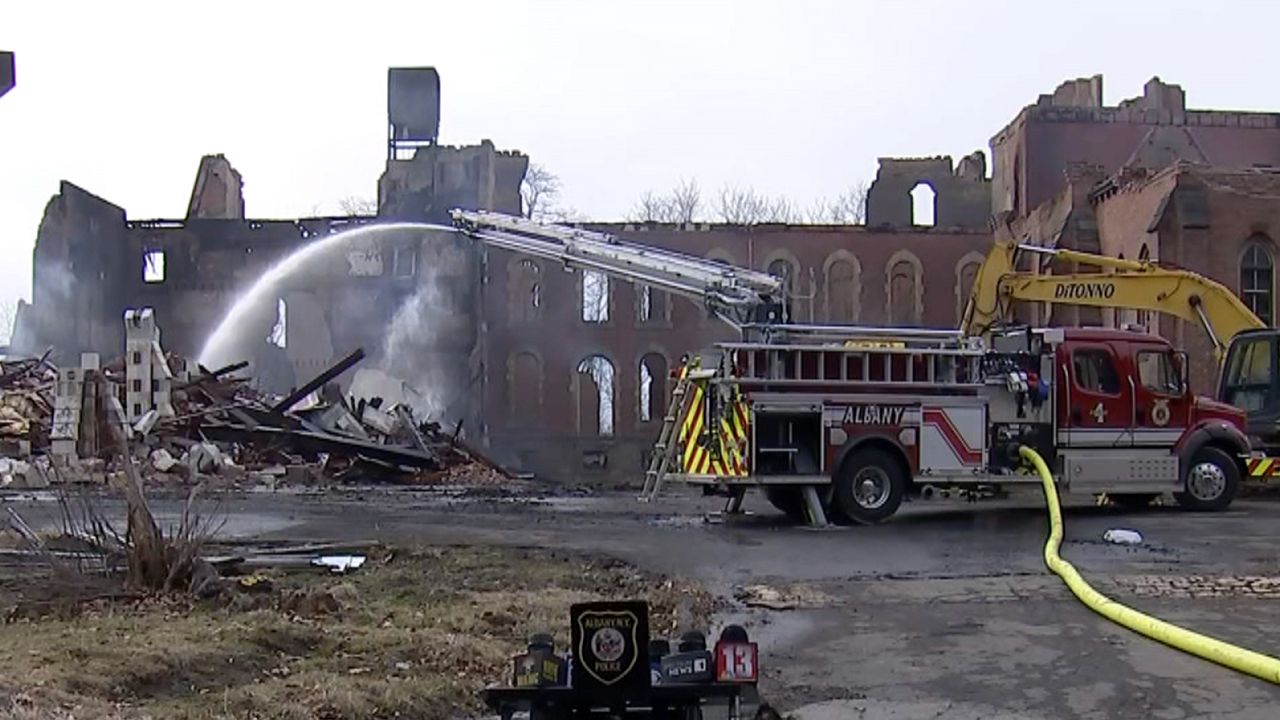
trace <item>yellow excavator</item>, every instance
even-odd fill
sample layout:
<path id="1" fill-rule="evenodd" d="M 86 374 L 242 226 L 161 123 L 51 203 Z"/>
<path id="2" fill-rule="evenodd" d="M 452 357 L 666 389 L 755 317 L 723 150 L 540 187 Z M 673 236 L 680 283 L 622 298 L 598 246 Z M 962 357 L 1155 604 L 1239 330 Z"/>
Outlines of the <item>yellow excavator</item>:
<path id="1" fill-rule="evenodd" d="M 1056 249 L 1002 240 L 995 243 L 978 271 L 960 329 L 970 336 L 988 336 L 995 330 L 1011 322 L 1014 302 L 1035 302 L 1156 312 L 1180 318 L 1201 327 L 1211 340 L 1220 369 L 1217 390 L 1218 399 L 1244 410 L 1248 417 L 1248 431 L 1255 448 L 1271 456 L 1280 456 L 1280 330 L 1266 326 L 1233 292 L 1220 283 L 1186 269 L 1164 266 L 1149 260 L 1129 260 L 1064 249 Z M 1098 267 L 1097 272 L 1050 274 L 1045 267 L 1052 260 Z M 1269 474 L 1270 462 L 1250 464 L 1251 474 Z M 1026 258 L 1031 260 L 1032 270 L 1019 267 Z"/>

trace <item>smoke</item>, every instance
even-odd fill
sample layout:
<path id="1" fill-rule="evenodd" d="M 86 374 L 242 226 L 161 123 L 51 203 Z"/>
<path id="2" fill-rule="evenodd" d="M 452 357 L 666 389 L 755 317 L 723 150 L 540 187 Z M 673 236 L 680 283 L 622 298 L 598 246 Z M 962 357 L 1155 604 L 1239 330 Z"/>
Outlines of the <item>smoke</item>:
<path id="1" fill-rule="evenodd" d="M 206 340 L 199 356 L 199 361 L 207 367 L 212 368 L 252 357 L 262 338 L 258 330 L 262 328 L 261 317 L 275 318 L 277 301 L 286 285 L 309 273 L 317 273 L 319 268 L 335 262 L 346 264 L 345 254 L 355 241 L 373 238 L 398 231 L 441 227 L 419 223 L 395 223 L 362 226 L 320 238 L 297 250 L 278 262 L 256 279 L 252 286 L 238 296 L 233 305 Z M 266 328 L 271 328 L 271 320 L 266 320 Z"/>
<path id="2" fill-rule="evenodd" d="M 18 323 L 21 304 L 13 308 L 13 315 L 7 328 L 13 333 L 9 339 L 10 353 L 15 356 L 38 356 L 50 347 L 55 348 L 55 359 L 63 359 L 57 351 L 64 348 L 74 348 L 79 346 L 76 336 L 76 318 L 55 315 L 56 309 L 77 307 L 75 301 L 76 279 L 68 264 L 61 259 L 44 258 L 35 265 L 33 284 L 33 303 L 21 310 L 22 322 Z"/>
<path id="3" fill-rule="evenodd" d="M 435 272 L 423 272 L 419 287 L 399 307 L 392 318 L 382 345 L 380 370 L 403 381 L 415 392 L 406 394 L 405 401 L 409 403 L 417 418 L 439 418 L 446 412 L 451 401 L 446 391 L 449 372 L 442 365 L 438 346 L 441 331 L 452 321 L 443 310 L 445 303 Z"/>
<path id="4" fill-rule="evenodd" d="M 474 281 L 474 245 L 453 233 L 418 233 L 413 249 L 414 289 L 398 306 L 386 329 L 381 348 L 379 369 L 390 376 L 401 380 L 413 391 L 405 393 L 404 401 L 412 406 L 416 417 L 454 423 L 472 414 L 475 396 L 469 363 L 477 331 L 473 304 L 478 290 Z M 398 263 L 402 271 L 405 250 L 401 246 Z"/>

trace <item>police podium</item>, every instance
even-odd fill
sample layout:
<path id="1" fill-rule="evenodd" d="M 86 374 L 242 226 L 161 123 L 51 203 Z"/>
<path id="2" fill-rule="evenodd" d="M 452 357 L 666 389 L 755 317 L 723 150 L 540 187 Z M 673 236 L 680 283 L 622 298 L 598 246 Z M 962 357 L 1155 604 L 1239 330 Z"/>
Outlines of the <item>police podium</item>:
<path id="1" fill-rule="evenodd" d="M 744 710 L 742 700 L 744 694 L 754 699 L 757 672 L 755 644 L 746 642 L 745 631 L 735 627 L 732 636 L 727 629 L 713 651 L 708 651 L 702 633 L 686 633 L 674 654 L 665 640 L 650 641 L 647 604 L 642 601 L 577 603 L 570 608 L 571 640 L 568 655 L 556 656 L 548 635 L 536 635 L 530 642 L 529 651 L 513 658 L 513 686 L 487 688 L 483 693 L 484 702 L 504 720 L 525 712 L 530 720 L 566 720 L 580 718 L 655 718 L 675 720 L 741 720 Z"/>

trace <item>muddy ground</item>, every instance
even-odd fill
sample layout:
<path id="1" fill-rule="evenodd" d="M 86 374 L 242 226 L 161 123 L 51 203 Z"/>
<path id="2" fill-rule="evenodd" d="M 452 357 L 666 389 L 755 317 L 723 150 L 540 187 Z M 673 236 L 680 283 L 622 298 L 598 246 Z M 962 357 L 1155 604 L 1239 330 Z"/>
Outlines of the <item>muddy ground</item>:
<path id="1" fill-rule="evenodd" d="M 878 527 L 814 530 L 788 525 L 756 497 L 747 506 L 759 513 L 727 522 L 705 522 L 705 513 L 718 509 L 720 502 L 674 491 L 649 506 L 624 493 L 479 495 L 370 489 L 326 494 L 247 493 L 222 498 L 227 537 L 298 541 L 375 540 L 402 546 L 496 546 L 619 557 L 648 574 L 694 579 L 724 603 L 717 621 L 742 620 L 762 646 L 765 696 L 802 718 L 1064 718 L 1157 717 L 1272 718 L 1280 701 L 1280 689 L 1190 657 L 1119 628 L 1086 610 L 1042 564 L 1045 517 L 1036 497 L 974 505 L 958 501 L 912 503 L 893 521 Z M 1171 507 L 1132 512 L 1076 504 L 1068 508 L 1063 554 L 1099 589 L 1146 612 L 1273 655 L 1280 654 L 1280 556 L 1280 502 L 1248 499 L 1219 514 L 1188 514 Z M 46 496 L 11 496 L 4 499 L 34 523 L 53 519 L 55 508 Z M 1138 548 L 1108 545 L 1100 538 L 1113 527 L 1136 528 L 1146 539 Z M 750 606 L 751 598 L 764 592 L 795 608 L 774 610 Z M 152 502 L 161 516 L 178 512 L 177 500 Z"/>

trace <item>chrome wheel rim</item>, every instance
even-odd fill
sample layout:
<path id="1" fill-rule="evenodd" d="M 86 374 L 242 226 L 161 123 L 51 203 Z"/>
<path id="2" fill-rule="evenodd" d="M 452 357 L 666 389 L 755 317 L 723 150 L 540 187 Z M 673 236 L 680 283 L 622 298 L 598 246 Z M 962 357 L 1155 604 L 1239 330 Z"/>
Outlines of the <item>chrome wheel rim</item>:
<path id="1" fill-rule="evenodd" d="M 1227 482 L 1224 470 L 1214 463 L 1204 462 L 1192 467 L 1188 476 L 1187 485 L 1187 490 L 1196 500 L 1209 501 L 1217 499 L 1225 490 Z"/>
<path id="2" fill-rule="evenodd" d="M 876 467 L 864 467 L 855 474 L 853 481 L 853 493 L 855 502 L 862 508 L 870 510 L 878 509 L 887 503 L 891 490 L 891 482 L 889 476 L 883 469 Z"/>

